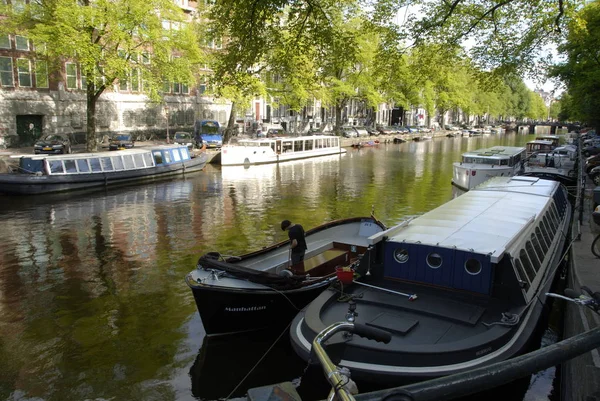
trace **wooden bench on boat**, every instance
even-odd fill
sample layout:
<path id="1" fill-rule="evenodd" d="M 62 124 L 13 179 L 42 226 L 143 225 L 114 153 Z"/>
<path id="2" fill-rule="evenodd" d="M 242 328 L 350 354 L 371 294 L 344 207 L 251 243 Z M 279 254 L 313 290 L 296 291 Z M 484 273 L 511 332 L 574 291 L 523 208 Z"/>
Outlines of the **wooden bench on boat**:
<path id="1" fill-rule="evenodd" d="M 306 254 L 303 262 L 293 265 L 290 269 L 293 273 L 298 275 L 309 274 L 314 277 L 324 276 L 335 272 L 335 268 L 339 266 L 347 266 L 361 254 L 367 251 L 365 247 L 340 243 L 334 241 L 323 245 L 315 249 L 311 250 Z"/>

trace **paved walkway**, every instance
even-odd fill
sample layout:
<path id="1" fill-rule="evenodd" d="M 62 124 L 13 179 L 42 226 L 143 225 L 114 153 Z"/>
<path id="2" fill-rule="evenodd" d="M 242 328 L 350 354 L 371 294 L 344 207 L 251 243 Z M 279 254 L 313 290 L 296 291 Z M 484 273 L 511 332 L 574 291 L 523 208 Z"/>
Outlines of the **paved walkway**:
<path id="1" fill-rule="evenodd" d="M 572 250 L 572 264 L 569 276 L 569 286 L 579 292 L 582 285 L 589 287 L 593 291 L 600 291 L 600 260 L 591 253 L 591 244 L 596 235 L 600 234 L 600 227 L 594 223 L 591 215 L 593 205 L 592 194 L 594 186 L 588 178 L 586 187 L 584 201 L 583 220 L 580 226 L 576 219 L 573 227 L 574 235 L 580 230 L 581 238 L 573 243 Z M 574 400 L 600 401 L 600 348 L 563 364 L 562 385 L 563 400 L 568 401 Z M 600 326 L 600 316 L 585 308 L 569 303 L 565 312 L 564 331 L 564 337 L 567 338 Z M 579 218 L 577 210 L 575 218 Z"/>

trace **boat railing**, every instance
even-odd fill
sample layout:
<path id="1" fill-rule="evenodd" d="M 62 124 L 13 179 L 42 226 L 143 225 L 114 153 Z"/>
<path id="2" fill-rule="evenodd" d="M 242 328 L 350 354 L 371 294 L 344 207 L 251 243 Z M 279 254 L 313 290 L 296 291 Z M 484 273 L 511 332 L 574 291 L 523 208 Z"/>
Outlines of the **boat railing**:
<path id="1" fill-rule="evenodd" d="M 391 335 L 389 332 L 362 324 L 347 322 L 337 322 L 327 327 L 316 336 L 312 343 L 312 349 L 319 361 L 324 371 L 326 377 L 332 387 L 327 400 L 332 401 L 336 396 L 338 400 L 345 401 L 352 401 L 354 400 L 352 387 L 356 387 L 350 379 L 350 371 L 346 368 L 340 368 L 333 363 L 326 352 L 322 344 L 338 332 L 343 332 L 350 337 L 352 334 L 388 344 L 391 340 Z"/>
<path id="2" fill-rule="evenodd" d="M 373 245 L 382 241 L 385 237 L 389 237 L 397 233 L 407 226 L 411 221 L 418 216 L 412 216 L 397 225 L 386 230 L 375 234 L 367 238 L 367 242 L 369 245 Z"/>

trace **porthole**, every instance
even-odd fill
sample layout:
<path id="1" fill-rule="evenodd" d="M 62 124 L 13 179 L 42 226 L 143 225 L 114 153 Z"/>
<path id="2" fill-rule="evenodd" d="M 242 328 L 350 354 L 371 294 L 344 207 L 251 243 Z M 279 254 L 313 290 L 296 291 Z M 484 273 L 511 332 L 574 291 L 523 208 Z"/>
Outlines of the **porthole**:
<path id="1" fill-rule="evenodd" d="M 409 254 L 407 250 L 402 248 L 401 248 L 394 250 L 394 258 L 397 262 L 401 263 L 405 263 L 408 262 L 409 258 Z"/>
<path id="2" fill-rule="evenodd" d="M 442 257 L 437 253 L 429 253 L 426 260 L 428 265 L 432 268 L 435 269 L 439 268 L 442 264 Z"/>
<path id="3" fill-rule="evenodd" d="M 465 269 L 468 274 L 473 275 L 477 275 L 482 272 L 482 267 L 480 261 L 470 258 L 472 259 L 468 259 L 465 263 Z"/>

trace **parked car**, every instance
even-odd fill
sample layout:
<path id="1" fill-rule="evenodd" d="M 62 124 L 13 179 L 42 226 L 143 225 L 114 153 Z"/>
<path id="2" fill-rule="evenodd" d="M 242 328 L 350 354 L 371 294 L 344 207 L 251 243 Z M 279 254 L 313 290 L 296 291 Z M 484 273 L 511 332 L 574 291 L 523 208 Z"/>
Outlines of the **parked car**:
<path id="1" fill-rule="evenodd" d="M 600 185 L 600 166 L 593 168 L 588 175 L 591 178 L 595 185 Z"/>
<path id="2" fill-rule="evenodd" d="M 187 146 L 190 149 L 192 149 L 194 145 L 194 141 L 191 134 L 186 132 L 176 132 L 174 135 L 174 143 Z"/>
<path id="3" fill-rule="evenodd" d="M 67 135 L 57 134 L 50 134 L 41 138 L 35 142 L 34 147 L 34 154 L 66 154 L 71 153 L 71 144 L 70 140 Z"/>
<path id="4" fill-rule="evenodd" d="M 357 126 L 353 128 L 357 131 L 359 137 L 368 137 L 369 135 L 369 133 L 366 127 L 361 126 Z"/>
<path id="5" fill-rule="evenodd" d="M 600 152 L 600 142 L 594 142 L 582 146 L 582 154 L 586 157 L 599 154 Z"/>
<path id="6" fill-rule="evenodd" d="M 381 135 L 387 135 L 394 134 L 394 131 L 392 127 L 388 126 L 378 126 L 377 129 Z"/>
<path id="7" fill-rule="evenodd" d="M 585 170 L 588 175 L 592 169 L 598 166 L 600 166 L 600 154 L 596 154 L 598 155 L 591 156 L 586 159 L 585 164 Z"/>
<path id="8" fill-rule="evenodd" d="M 375 128 L 368 127 L 367 130 L 370 136 L 377 136 L 379 135 L 379 131 Z"/>
<path id="9" fill-rule="evenodd" d="M 287 132 L 282 128 L 270 128 L 267 130 L 266 137 L 269 138 L 279 137 L 283 137 L 287 136 Z"/>
<path id="10" fill-rule="evenodd" d="M 342 136 L 346 138 L 357 138 L 358 136 L 358 132 L 353 128 L 355 127 L 342 127 Z"/>
<path id="11" fill-rule="evenodd" d="M 131 134 L 119 134 L 110 140 L 109 146 L 109 150 L 113 151 L 114 150 L 119 150 L 130 149 L 134 147 L 134 142 Z"/>

